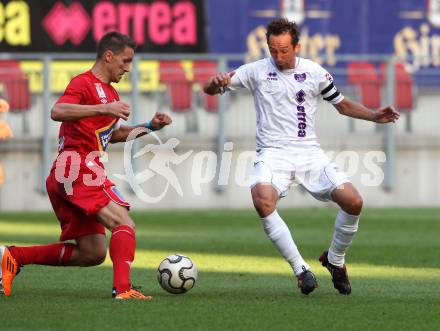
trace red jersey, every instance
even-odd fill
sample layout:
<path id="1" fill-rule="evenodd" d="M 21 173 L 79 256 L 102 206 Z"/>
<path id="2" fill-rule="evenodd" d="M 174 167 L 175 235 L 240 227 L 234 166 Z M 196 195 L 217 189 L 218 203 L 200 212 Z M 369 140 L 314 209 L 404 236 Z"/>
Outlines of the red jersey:
<path id="1" fill-rule="evenodd" d="M 63 122 L 60 127 L 59 140 L 59 154 L 46 181 L 46 187 L 53 207 L 62 228 L 61 241 L 68 240 L 91 234 L 105 234 L 105 229 L 103 225 L 97 222 L 95 215 L 112 200 L 116 203 L 127 208 L 130 206 L 120 194 L 113 183 L 106 176 L 103 165 L 99 160 L 100 152 L 105 151 L 110 140 L 112 133 L 118 126 L 118 119 L 110 116 L 93 116 L 74 121 Z M 112 86 L 101 81 L 94 76 L 90 70 L 73 78 L 67 87 L 63 95 L 58 99 L 57 103 L 64 103 L 86 105 L 105 104 L 120 100 L 118 94 Z"/>
<path id="2" fill-rule="evenodd" d="M 110 116 L 93 116 L 74 121 L 62 122 L 59 133 L 59 152 L 68 151 L 75 151 L 79 153 L 83 162 L 88 154 L 93 151 L 105 151 L 110 140 L 112 133 L 118 126 L 118 119 Z M 115 101 L 119 101 L 119 96 L 116 90 L 109 84 L 103 82 L 93 75 L 90 70 L 73 78 L 67 87 L 63 95 L 58 99 L 57 103 L 62 103 L 88 105 L 107 104 Z M 102 166 L 100 161 L 96 162 Z"/>

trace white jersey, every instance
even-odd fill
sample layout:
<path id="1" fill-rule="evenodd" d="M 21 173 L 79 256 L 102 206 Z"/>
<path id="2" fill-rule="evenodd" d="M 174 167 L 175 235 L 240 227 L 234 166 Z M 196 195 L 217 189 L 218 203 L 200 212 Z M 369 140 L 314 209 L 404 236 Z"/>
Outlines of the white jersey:
<path id="1" fill-rule="evenodd" d="M 278 70 L 271 57 L 243 65 L 237 69 L 227 90 L 235 90 L 241 88 L 247 88 L 253 93 L 256 110 L 257 126 L 256 138 L 257 149 L 268 148 L 289 148 L 301 145 L 312 145 L 319 146 L 315 130 L 315 115 L 317 108 L 318 97 L 321 96 L 332 104 L 340 103 L 344 98 L 334 85 L 332 76 L 318 64 L 308 59 L 296 57 L 296 68 L 282 71 Z"/>

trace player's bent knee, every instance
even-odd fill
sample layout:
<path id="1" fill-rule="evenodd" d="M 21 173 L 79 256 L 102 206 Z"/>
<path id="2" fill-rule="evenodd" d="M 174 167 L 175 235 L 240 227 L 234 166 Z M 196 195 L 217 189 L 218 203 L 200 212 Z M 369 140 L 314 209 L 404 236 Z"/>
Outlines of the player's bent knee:
<path id="1" fill-rule="evenodd" d="M 264 197 L 258 196 L 253 198 L 253 200 L 254 206 L 258 213 L 261 217 L 265 217 L 272 213 L 275 209 L 275 205 L 272 200 Z"/>
<path id="2" fill-rule="evenodd" d="M 92 261 L 94 264 L 95 265 L 100 265 L 104 262 L 106 258 L 106 254 L 101 255 L 95 256 L 94 260 Z"/>
<path id="3" fill-rule="evenodd" d="M 363 207 L 363 198 L 360 196 L 358 196 L 355 200 L 355 206 L 361 210 Z"/>
<path id="4" fill-rule="evenodd" d="M 363 200 L 361 196 L 359 195 L 358 195 L 350 199 L 349 203 L 345 206 L 344 211 L 352 215 L 358 215 L 361 213 L 363 205 Z"/>
<path id="5" fill-rule="evenodd" d="M 103 263 L 105 261 L 107 252 L 106 246 L 105 248 L 94 253 L 93 261 L 94 265 L 99 265 Z"/>
<path id="6" fill-rule="evenodd" d="M 106 252 L 102 253 L 97 252 L 83 256 L 81 266 L 85 267 L 96 266 L 102 264 L 105 260 L 106 256 Z"/>
<path id="7" fill-rule="evenodd" d="M 85 256 L 83 262 L 85 267 L 92 267 L 104 263 L 106 254 L 101 253 L 97 252 L 99 253 L 96 253 Z"/>
<path id="8" fill-rule="evenodd" d="M 357 212 L 358 210 L 357 214 L 360 214 L 361 211 L 363 206 L 363 200 L 361 196 L 359 195 L 353 199 L 352 204 L 353 210 L 354 208 Z"/>

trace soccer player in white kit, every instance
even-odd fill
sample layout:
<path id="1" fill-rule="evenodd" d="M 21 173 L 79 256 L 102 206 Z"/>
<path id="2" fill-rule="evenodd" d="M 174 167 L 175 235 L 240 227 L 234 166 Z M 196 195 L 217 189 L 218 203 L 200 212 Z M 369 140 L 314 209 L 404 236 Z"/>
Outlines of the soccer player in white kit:
<path id="1" fill-rule="evenodd" d="M 333 201 L 341 207 L 336 216 L 333 238 L 328 250 L 323 252 L 319 259 L 323 266 L 329 270 L 335 288 L 342 294 L 351 294 L 351 288 L 345 264 L 345 253 L 358 229 L 359 217 L 363 203 L 362 197 L 348 179 L 324 153 L 317 141 L 314 126 L 317 101 L 320 97 L 329 102 L 342 114 L 350 117 L 382 123 L 394 122 L 400 115 L 390 106 L 375 110 L 371 110 L 343 96 L 334 85 L 332 76 L 316 62 L 296 56 L 300 51 L 299 37 L 300 33 L 296 24 L 282 18 L 270 22 L 267 27 L 266 37 L 271 57 L 243 65 L 233 72 L 218 74 L 207 81 L 204 87 L 205 93 L 212 95 L 243 88 L 249 89 L 253 94 L 257 117 L 257 131 L 256 135 L 257 153 L 251 190 L 254 205 L 260 217 L 264 231 L 290 265 L 298 281 L 298 286 L 303 294 L 309 294 L 318 286 L 316 279 L 309 266 L 302 257 L 286 224 L 277 212 L 277 201 L 286 195 L 291 185 L 295 182 L 300 184 L 315 198 L 324 201 Z"/>

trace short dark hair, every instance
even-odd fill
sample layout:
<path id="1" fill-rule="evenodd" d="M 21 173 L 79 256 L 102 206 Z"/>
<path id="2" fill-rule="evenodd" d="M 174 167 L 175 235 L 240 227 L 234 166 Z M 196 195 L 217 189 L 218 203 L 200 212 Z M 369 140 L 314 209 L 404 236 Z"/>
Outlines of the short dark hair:
<path id="1" fill-rule="evenodd" d="M 136 48 L 136 44 L 134 40 L 130 37 L 118 32 L 114 31 L 106 34 L 99 40 L 96 51 L 97 55 L 97 59 L 100 59 L 103 55 L 105 51 L 110 50 L 116 54 L 123 52 L 126 47 L 131 47 L 134 51 Z"/>
<path id="2" fill-rule="evenodd" d="M 280 18 L 269 22 L 266 28 L 266 37 L 268 42 L 271 35 L 277 36 L 286 33 L 290 33 L 292 40 L 292 45 L 295 46 L 299 43 L 300 33 L 297 23 L 292 22 L 285 18 Z"/>

